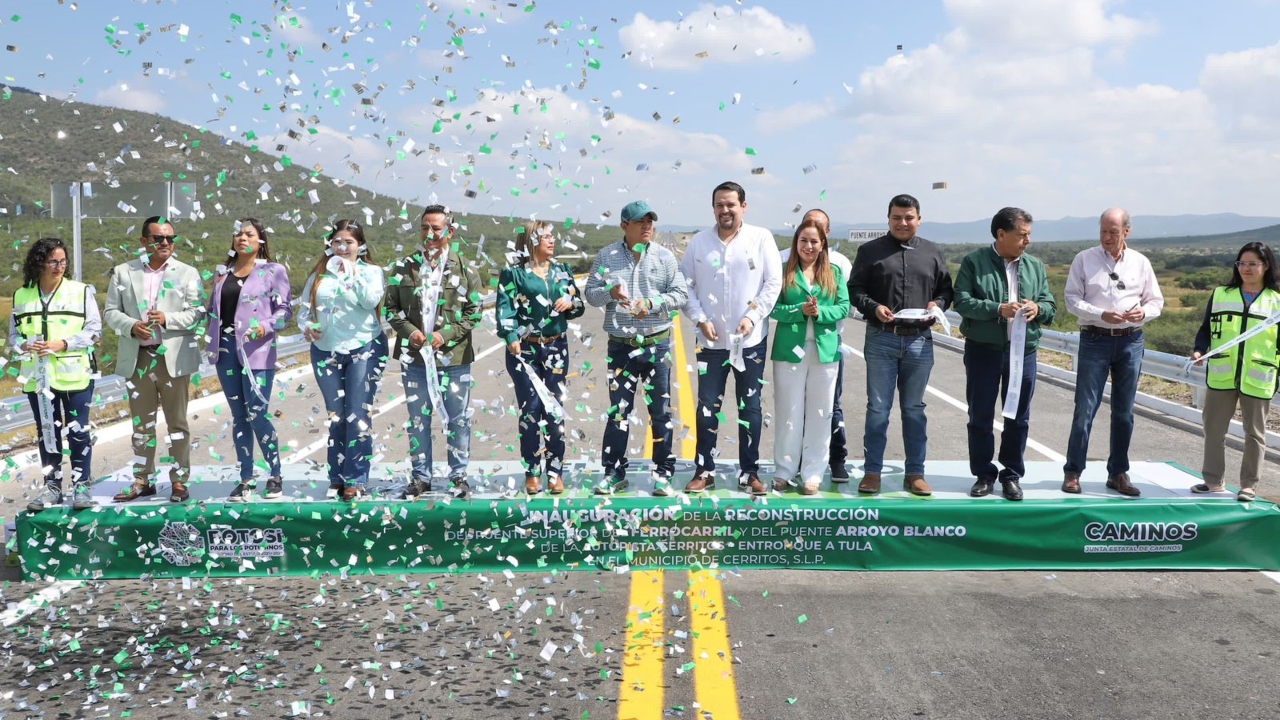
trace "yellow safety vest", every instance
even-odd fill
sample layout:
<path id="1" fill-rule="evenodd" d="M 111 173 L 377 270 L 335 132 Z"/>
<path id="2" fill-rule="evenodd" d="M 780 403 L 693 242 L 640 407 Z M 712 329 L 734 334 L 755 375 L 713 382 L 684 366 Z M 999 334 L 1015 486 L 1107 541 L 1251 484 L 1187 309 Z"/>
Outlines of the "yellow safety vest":
<path id="1" fill-rule="evenodd" d="M 1237 390 L 1247 396 L 1269 400 L 1277 393 L 1277 341 L 1280 326 L 1274 325 L 1265 331 L 1219 355 L 1209 358 L 1206 369 L 1208 388 L 1223 390 Z M 1223 346 L 1276 313 L 1280 311 L 1280 293 L 1265 288 L 1254 300 L 1246 312 L 1241 288 L 1217 287 L 1212 297 L 1210 311 L 1211 350 Z"/>
<path id="2" fill-rule="evenodd" d="M 25 341 L 41 336 L 47 341 L 66 340 L 84 330 L 88 289 L 85 284 L 65 278 L 46 304 L 42 301 L 38 287 L 22 287 L 15 292 L 13 302 L 13 314 L 17 331 Z M 93 378 L 96 364 L 92 347 L 53 354 L 49 359 L 49 383 L 52 390 L 63 392 L 73 392 L 85 389 Z M 36 390 L 36 360 L 28 354 L 21 363 L 20 376 L 25 379 L 24 392 L 30 393 Z"/>

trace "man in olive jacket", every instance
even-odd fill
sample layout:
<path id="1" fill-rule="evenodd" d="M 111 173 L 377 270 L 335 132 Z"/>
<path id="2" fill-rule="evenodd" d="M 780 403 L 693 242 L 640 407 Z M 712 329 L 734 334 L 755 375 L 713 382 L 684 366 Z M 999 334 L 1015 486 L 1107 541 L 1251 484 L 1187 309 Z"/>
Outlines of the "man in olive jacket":
<path id="1" fill-rule="evenodd" d="M 997 479 L 1001 482 L 1005 499 L 1017 501 L 1024 497 L 1019 483 L 1025 472 L 1024 457 L 1029 428 L 1030 406 L 1035 387 L 1037 350 L 1042 326 L 1051 324 L 1057 308 L 1041 261 L 1025 252 L 1030 243 L 1032 218 L 1024 209 L 1005 207 L 994 216 L 990 229 L 995 241 L 992 246 L 972 252 L 963 259 L 954 286 L 954 309 L 962 316 L 961 330 L 965 337 L 966 398 L 968 405 L 968 445 L 971 473 L 977 478 L 969 494 L 977 498 L 990 494 Z M 1019 393 L 1015 413 L 1005 418 L 999 454 L 1000 470 L 992 461 L 995 449 L 993 426 L 997 396 L 1005 398 L 1011 389 Z M 1011 378 L 1011 339 L 1022 331 L 1019 314 L 1025 321 L 1020 378 Z"/>
<path id="2" fill-rule="evenodd" d="M 448 418 L 445 427 L 448 440 L 449 488 L 456 497 L 467 497 L 471 492 L 466 480 L 470 443 L 470 421 L 469 398 L 472 381 L 470 371 L 474 356 L 472 331 L 480 319 L 480 283 L 474 271 L 460 258 L 451 220 L 445 207 L 433 204 L 425 209 L 421 217 L 422 250 L 395 262 L 387 271 L 386 314 L 396 336 L 392 348 L 392 357 L 400 360 L 408 412 L 412 476 L 403 499 L 414 499 L 432 490 L 432 452 L 431 419 L 440 411 Z M 437 376 L 428 379 L 428 369 L 433 364 Z"/>

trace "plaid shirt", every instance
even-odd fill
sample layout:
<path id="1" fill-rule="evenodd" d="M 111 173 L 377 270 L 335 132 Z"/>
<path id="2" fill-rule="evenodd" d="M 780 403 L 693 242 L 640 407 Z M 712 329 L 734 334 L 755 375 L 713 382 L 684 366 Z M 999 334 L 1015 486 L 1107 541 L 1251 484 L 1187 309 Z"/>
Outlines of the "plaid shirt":
<path id="1" fill-rule="evenodd" d="M 668 249 L 651 242 L 638 261 L 623 240 L 600 249 L 595 259 L 584 292 L 587 302 L 592 306 L 605 308 L 604 330 L 610 335 L 623 338 L 652 335 L 671 328 L 673 314 L 684 306 L 687 300 L 686 282 L 673 253 Z M 643 318 L 636 317 L 610 297 L 610 290 L 619 284 L 623 285 L 630 301 L 651 300 L 654 308 Z"/>

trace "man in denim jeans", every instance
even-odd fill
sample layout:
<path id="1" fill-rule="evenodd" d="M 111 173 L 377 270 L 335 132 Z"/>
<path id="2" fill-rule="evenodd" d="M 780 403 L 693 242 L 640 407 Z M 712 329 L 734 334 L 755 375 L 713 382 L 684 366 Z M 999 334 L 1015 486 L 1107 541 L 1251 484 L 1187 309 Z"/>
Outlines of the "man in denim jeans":
<path id="1" fill-rule="evenodd" d="M 716 447 L 722 405 L 729 373 L 733 372 L 739 419 L 739 484 L 754 494 L 764 494 L 766 488 L 759 478 L 759 446 L 762 423 L 761 396 L 768 341 L 768 320 L 782 289 L 782 262 L 772 231 L 743 222 L 747 207 L 745 190 L 735 182 L 725 182 L 714 188 L 712 197 L 716 226 L 701 231 L 691 239 L 680 265 L 689 285 L 689 297 L 685 313 L 697 326 L 698 395 L 696 423 L 696 473 L 686 486 L 686 493 L 698 493 L 714 488 Z"/>
<path id="2" fill-rule="evenodd" d="M 472 330 L 480 319 L 479 294 L 480 283 L 474 271 L 461 259 L 448 211 L 441 205 L 427 206 L 421 217 L 422 250 L 393 264 L 389 270 L 386 306 L 388 320 L 397 334 L 392 356 L 400 359 L 408 412 L 412 477 L 402 499 L 414 499 L 432 490 L 432 417 L 443 412 L 448 443 L 449 489 L 455 497 L 467 498 L 471 491 L 466 479 L 470 442 L 469 400 L 473 359 Z M 428 379 L 428 366 L 435 367 L 436 377 Z M 428 386 L 428 382 L 438 383 L 435 389 Z"/>
<path id="3" fill-rule="evenodd" d="M 1072 262 L 1065 290 L 1067 309 L 1080 320 L 1074 413 L 1061 491 L 1071 494 L 1081 493 L 1080 477 L 1085 467 L 1092 425 L 1102 397 L 1109 373 L 1111 377 L 1110 451 L 1107 463 L 1107 488 L 1134 498 L 1141 493 L 1130 481 L 1128 451 L 1134 424 L 1133 409 L 1144 352 L 1143 325 L 1162 314 L 1164 300 L 1151 264 L 1144 256 L 1126 245 L 1131 228 L 1130 215 L 1122 208 L 1112 208 L 1100 217 L 1100 244 L 1079 253 Z"/>
<path id="4" fill-rule="evenodd" d="M 895 387 L 899 393 L 903 440 L 906 453 L 904 489 L 915 495 L 928 496 L 932 491 L 924 477 L 927 443 L 927 423 L 924 396 L 933 364 L 933 344 L 930 328 L 937 319 L 897 317 L 896 313 L 907 310 L 947 310 L 953 299 L 952 281 L 944 256 L 935 244 L 916 235 L 922 218 L 918 199 L 906 194 L 893 197 L 888 206 L 889 233 L 858 248 L 849 284 L 851 302 L 866 318 L 865 342 L 867 407 L 864 432 L 864 476 L 858 487 L 859 493 L 874 494 L 880 491 L 884 455 Z"/>
<path id="5" fill-rule="evenodd" d="M 608 337 L 607 354 L 610 403 L 602 447 L 605 476 L 594 488 L 596 494 L 609 495 L 627 488 L 629 428 L 636 391 L 642 391 L 648 408 L 653 440 L 653 496 L 668 496 L 671 492 L 670 481 L 675 468 L 673 428 L 670 416 L 670 352 L 673 315 L 687 300 L 686 281 L 671 250 L 653 243 L 657 215 L 645 201 L 634 201 L 623 208 L 621 215 L 622 240 L 602 248 L 597 255 L 583 293 L 588 304 L 605 309 L 604 329 Z"/>

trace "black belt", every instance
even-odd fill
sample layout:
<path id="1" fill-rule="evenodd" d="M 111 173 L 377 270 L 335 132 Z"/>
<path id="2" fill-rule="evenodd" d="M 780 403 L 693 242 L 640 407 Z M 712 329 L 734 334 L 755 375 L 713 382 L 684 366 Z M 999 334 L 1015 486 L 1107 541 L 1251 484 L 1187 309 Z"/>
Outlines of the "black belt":
<path id="1" fill-rule="evenodd" d="M 1095 335 L 1104 336 L 1119 337 L 1128 336 L 1142 331 L 1142 326 L 1119 328 L 1105 328 L 1085 325 L 1080 327 L 1080 332 Z"/>
<path id="2" fill-rule="evenodd" d="M 671 333 L 671 328 L 665 330 L 648 336 L 635 336 L 623 337 L 610 335 L 610 341 L 617 342 L 635 348 L 642 348 L 654 345 L 668 338 Z"/>

